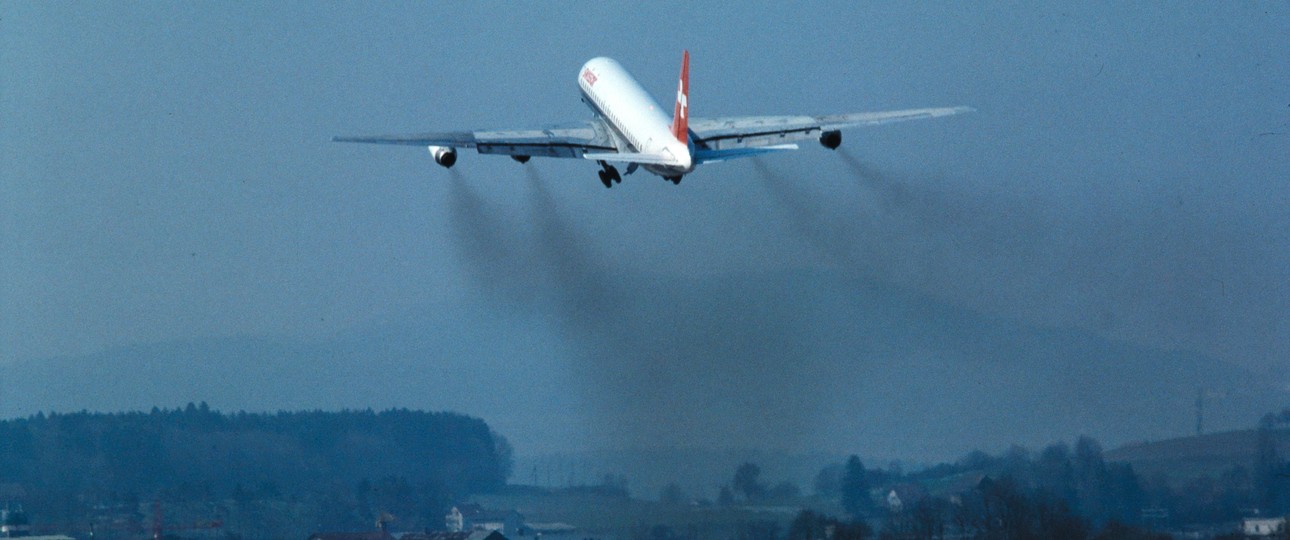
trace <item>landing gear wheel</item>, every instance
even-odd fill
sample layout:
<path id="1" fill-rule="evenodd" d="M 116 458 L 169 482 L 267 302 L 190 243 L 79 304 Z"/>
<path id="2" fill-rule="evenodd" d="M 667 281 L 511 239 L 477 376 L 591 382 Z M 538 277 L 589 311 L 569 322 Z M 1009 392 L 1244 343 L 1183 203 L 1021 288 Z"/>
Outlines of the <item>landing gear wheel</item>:
<path id="1" fill-rule="evenodd" d="M 679 184 L 681 180 L 682 176 L 678 175 L 679 176 L 666 177 L 666 179 L 670 181 L 675 185 L 679 185 Z"/>
<path id="2" fill-rule="evenodd" d="M 621 183 L 622 179 L 617 169 L 603 160 L 598 162 L 602 166 L 602 170 L 598 173 L 603 184 L 608 188 L 612 187 L 613 183 Z"/>

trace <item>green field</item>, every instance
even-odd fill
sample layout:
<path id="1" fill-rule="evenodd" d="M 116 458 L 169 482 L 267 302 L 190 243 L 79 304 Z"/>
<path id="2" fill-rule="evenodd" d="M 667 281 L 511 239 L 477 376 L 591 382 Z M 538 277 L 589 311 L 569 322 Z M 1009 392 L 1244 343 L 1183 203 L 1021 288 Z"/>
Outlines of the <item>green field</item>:
<path id="1" fill-rule="evenodd" d="M 669 526 L 678 534 L 694 537 L 720 537 L 729 535 L 745 524 L 774 522 L 783 532 L 801 509 L 810 509 L 834 515 L 842 513 L 834 503 L 809 498 L 773 504 L 751 506 L 737 505 L 726 506 L 693 504 L 673 504 L 583 493 L 569 494 L 559 492 L 546 494 L 478 495 L 471 500 L 487 508 L 519 511 L 529 522 L 552 523 L 557 522 L 576 526 L 580 534 L 628 538 L 641 535 L 657 525 Z"/>

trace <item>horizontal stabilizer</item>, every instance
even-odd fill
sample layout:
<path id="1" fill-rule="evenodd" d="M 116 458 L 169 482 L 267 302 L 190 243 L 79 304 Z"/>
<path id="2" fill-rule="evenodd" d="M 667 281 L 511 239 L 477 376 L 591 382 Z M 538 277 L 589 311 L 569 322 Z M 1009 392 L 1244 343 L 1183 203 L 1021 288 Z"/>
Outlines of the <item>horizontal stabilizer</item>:
<path id="1" fill-rule="evenodd" d="M 799 148 L 797 144 L 783 144 L 778 145 L 759 147 L 737 148 L 714 150 L 697 149 L 695 152 L 695 163 L 701 163 L 718 162 L 730 159 L 753 156 L 783 151 L 796 150 Z"/>

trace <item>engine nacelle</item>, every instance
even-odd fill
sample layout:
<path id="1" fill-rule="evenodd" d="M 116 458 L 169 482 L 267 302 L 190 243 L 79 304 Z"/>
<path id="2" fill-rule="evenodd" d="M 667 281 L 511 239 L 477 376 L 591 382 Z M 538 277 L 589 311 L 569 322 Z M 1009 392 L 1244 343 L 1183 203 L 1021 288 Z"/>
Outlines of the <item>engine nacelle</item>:
<path id="1" fill-rule="evenodd" d="M 438 164 L 446 168 L 451 168 L 455 163 L 457 159 L 457 153 L 456 149 L 451 147 L 429 146 L 428 150 Z"/>
<path id="2" fill-rule="evenodd" d="M 832 131 L 826 131 L 822 133 L 819 139 L 820 143 L 825 147 L 831 150 L 835 150 L 840 146 L 842 139 L 840 131 L 834 130 Z"/>

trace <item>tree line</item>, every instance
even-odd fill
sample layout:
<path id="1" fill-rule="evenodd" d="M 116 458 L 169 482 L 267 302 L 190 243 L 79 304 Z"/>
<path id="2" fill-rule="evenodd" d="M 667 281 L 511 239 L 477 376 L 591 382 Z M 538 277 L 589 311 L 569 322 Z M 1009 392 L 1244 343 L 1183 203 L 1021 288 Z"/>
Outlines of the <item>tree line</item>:
<path id="1" fill-rule="evenodd" d="M 1057 442 L 1037 452 L 1016 445 L 998 456 L 975 451 L 952 463 L 941 464 L 913 472 L 904 472 L 897 462 L 885 468 L 867 468 L 858 456 L 850 456 L 845 462 L 827 466 L 816 475 L 814 484 L 816 498 L 835 502 L 841 511 L 840 518 L 806 509 L 784 529 L 774 522 L 744 524 L 734 536 L 750 540 L 796 540 L 864 538 L 1053 538 L 1079 540 L 1093 538 L 1158 538 L 1163 536 L 1149 531 L 1200 523 L 1229 523 L 1240 518 L 1239 510 L 1260 507 L 1267 516 L 1287 512 L 1285 488 L 1276 486 L 1275 478 L 1288 472 L 1286 463 L 1277 453 L 1272 433 L 1280 417 L 1265 417 L 1261 425 L 1259 456 L 1252 473 L 1242 466 L 1225 474 L 1230 491 L 1224 498 L 1203 479 L 1176 488 L 1155 480 L 1143 480 L 1128 463 L 1107 462 L 1100 444 L 1090 437 L 1081 437 L 1072 445 Z M 744 463 L 737 468 L 730 484 L 722 486 L 718 503 L 774 501 L 755 464 Z"/>
<path id="2" fill-rule="evenodd" d="M 257 502 L 290 503 L 291 513 L 302 516 L 304 532 L 317 527 L 357 530 L 370 529 L 372 516 L 390 510 L 406 522 L 440 523 L 443 510 L 452 499 L 504 487 L 512 466 L 511 446 L 482 420 L 458 414 L 406 410 L 221 414 L 204 404 L 189 404 L 185 408 L 109 414 L 100 413 L 42 414 L 0 422 L 0 499 L 0 503 L 22 503 L 34 522 L 82 524 L 100 518 L 105 508 L 136 513 L 155 500 L 177 508 L 189 503 L 219 501 L 251 509 Z"/>

